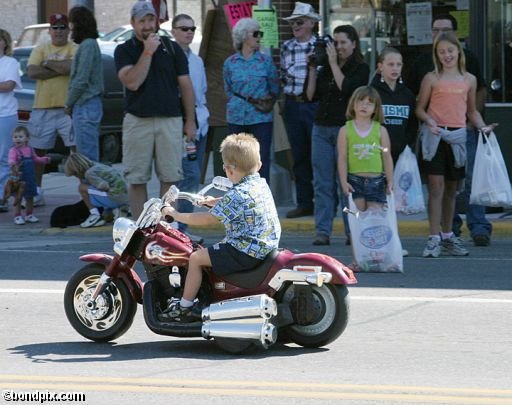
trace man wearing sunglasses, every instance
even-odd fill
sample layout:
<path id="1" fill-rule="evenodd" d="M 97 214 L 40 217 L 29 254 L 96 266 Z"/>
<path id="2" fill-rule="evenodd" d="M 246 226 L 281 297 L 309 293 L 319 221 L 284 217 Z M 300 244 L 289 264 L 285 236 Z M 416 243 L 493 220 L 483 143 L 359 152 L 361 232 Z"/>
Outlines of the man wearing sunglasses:
<path id="1" fill-rule="evenodd" d="M 307 75 L 308 56 L 313 50 L 316 37 L 313 33 L 316 23 L 321 19 L 310 4 L 296 2 L 292 15 L 283 19 L 289 22 L 294 38 L 284 42 L 281 48 L 281 80 L 285 97 L 285 102 L 283 114 L 283 119 L 291 146 L 294 161 L 293 170 L 295 179 L 297 207 L 287 213 L 287 218 L 293 218 L 312 215 L 314 211 L 313 198 L 313 178 L 311 162 L 311 138 L 313 122 L 318 103 L 314 102 L 308 102 L 304 94 L 304 86 Z"/>
<path id="2" fill-rule="evenodd" d="M 172 20 L 172 28 L 171 32 L 176 42 L 183 50 L 187 57 L 191 80 L 194 92 L 195 104 L 195 112 L 198 129 L 194 137 L 187 138 L 186 141 L 195 143 L 197 159 L 190 159 L 188 155 L 184 157 L 182 161 L 183 173 L 184 178 L 177 185 L 181 191 L 192 192 L 197 192 L 199 188 L 201 172 L 205 155 L 207 139 L 209 112 L 206 105 L 206 101 L 207 82 L 205 69 L 203 61 L 200 57 L 192 52 L 190 45 L 193 41 L 196 28 L 194 21 L 188 14 L 178 14 Z M 178 202 L 178 211 L 184 213 L 189 213 L 193 212 L 193 204 L 183 199 Z M 179 222 L 179 229 L 187 234 L 192 240 L 198 243 L 202 243 L 202 238 L 186 232 L 187 225 Z"/>
<path id="3" fill-rule="evenodd" d="M 49 30 L 51 41 L 36 46 L 32 51 L 27 64 L 27 73 L 29 77 L 36 80 L 35 98 L 29 124 L 29 130 L 31 134 L 30 143 L 37 155 L 44 156 L 48 150 L 54 148 L 57 136 L 61 137 L 65 145 L 74 149 L 75 145 L 74 137 L 72 133 L 72 122 L 70 116 L 65 111 L 65 106 L 70 78 L 71 65 L 77 46 L 72 42 L 68 40 L 69 34 L 68 17 L 63 14 L 52 14 L 49 19 L 50 26 Z M 34 206 L 44 205 L 44 200 L 41 188 L 44 169 L 44 164 L 36 164 L 35 169 L 37 189 L 37 195 L 34 199 Z"/>

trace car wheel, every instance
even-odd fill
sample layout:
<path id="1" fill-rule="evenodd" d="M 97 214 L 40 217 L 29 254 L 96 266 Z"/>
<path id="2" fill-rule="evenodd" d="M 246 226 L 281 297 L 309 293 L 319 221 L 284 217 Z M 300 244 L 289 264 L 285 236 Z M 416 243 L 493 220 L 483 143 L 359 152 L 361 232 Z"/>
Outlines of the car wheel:
<path id="1" fill-rule="evenodd" d="M 122 154 L 122 150 L 121 137 L 119 133 L 108 133 L 102 135 L 100 141 L 100 158 L 101 162 L 108 163 L 116 163 L 121 162 Z"/>

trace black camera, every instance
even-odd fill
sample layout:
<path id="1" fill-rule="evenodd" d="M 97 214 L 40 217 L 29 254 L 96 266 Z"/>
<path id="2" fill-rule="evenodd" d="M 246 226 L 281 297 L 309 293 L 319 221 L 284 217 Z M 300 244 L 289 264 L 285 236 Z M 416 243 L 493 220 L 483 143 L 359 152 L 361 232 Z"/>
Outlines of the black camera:
<path id="1" fill-rule="evenodd" d="M 314 49 L 312 57 L 312 62 L 320 66 L 326 65 L 328 62 L 328 58 L 326 48 L 328 43 L 333 43 L 333 38 L 328 34 L 317 38 L 314 44 Z"/>

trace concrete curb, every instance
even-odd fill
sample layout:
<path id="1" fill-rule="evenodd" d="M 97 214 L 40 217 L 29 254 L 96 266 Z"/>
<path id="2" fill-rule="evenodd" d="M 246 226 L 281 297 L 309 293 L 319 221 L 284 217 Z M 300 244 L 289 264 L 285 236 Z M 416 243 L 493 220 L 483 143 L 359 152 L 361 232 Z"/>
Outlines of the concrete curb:
<path id="1" fill-rule="evenodd" d="M 110 235 L 112 231 L 112 223 L 104 226 L 92 228 L 81 228 L 77 226 L 65 228 L 35 228 L 12 226 L 10 232 L 22 232 L 30 234 L 61 235 Z M 282 233 L 297 233 L 314 235 L 315 231 L 315 226 L 313 218 L 301 218 L 297 219 L 281 219 Z M 428 234 L 428 220 L 403 220 L 399 222 L 399 235 L 405 237 L 426 237 Z M 512 236 L 512 218 L 510 219 L 501 219 L 498 221 L 491 221 L 493 225 L 493 229 L 492 236 L 501 239 Z M 195 234 L 208 233 L 223 233 L 224 228 L 221 224 L 202 227 L 194 227 L 192 232 Z M 336 219 L 333 225 L 333 235 L 344 235 L 344 227 L 341 219 Z M 467 228 L 462 231 L 467 235 Z"/>

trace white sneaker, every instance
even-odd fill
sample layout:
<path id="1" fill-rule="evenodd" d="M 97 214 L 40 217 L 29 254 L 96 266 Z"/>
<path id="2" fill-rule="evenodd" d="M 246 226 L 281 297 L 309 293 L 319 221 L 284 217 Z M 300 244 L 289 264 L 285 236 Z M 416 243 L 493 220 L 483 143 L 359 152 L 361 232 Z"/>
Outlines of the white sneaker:
<path id="1" fill-rule="evenodd" d="M 83 222 L 80 225 L 81 228 L 97 227 L 105 225 L 106 221 L 102 219 L 101 215 L 91 214 L 90 214 L 88 218 Z"/>
<path id="2" fill-rule="evenodd" d="M 408 250 L 404 249 L 402 249 L 402 257 L 407 257 L 409 254 Z"/>
<path id="3" fill-rule="evenodd" d="M 35 223 L 39 222 L 39 220 L 35 215 L 31 214 L 24 218 L 26 222 L 31 223 Z"/>
<path id="4" fill-rule="evenodd" d="M 441 251 L 440 242 L 437 238 L 431 237 L 429 237 L 425 248 L 422 255 L 424 257 L 429 257 L 438 258 L 440 255 Z"/>
<path id="5" fill-rule="evenodd" d="M 25 224 L 25 220 L 24 219 L 22 216 L 16 216 L 14 219 L 14 223 L 18 225 L 22 225 Z"/>

